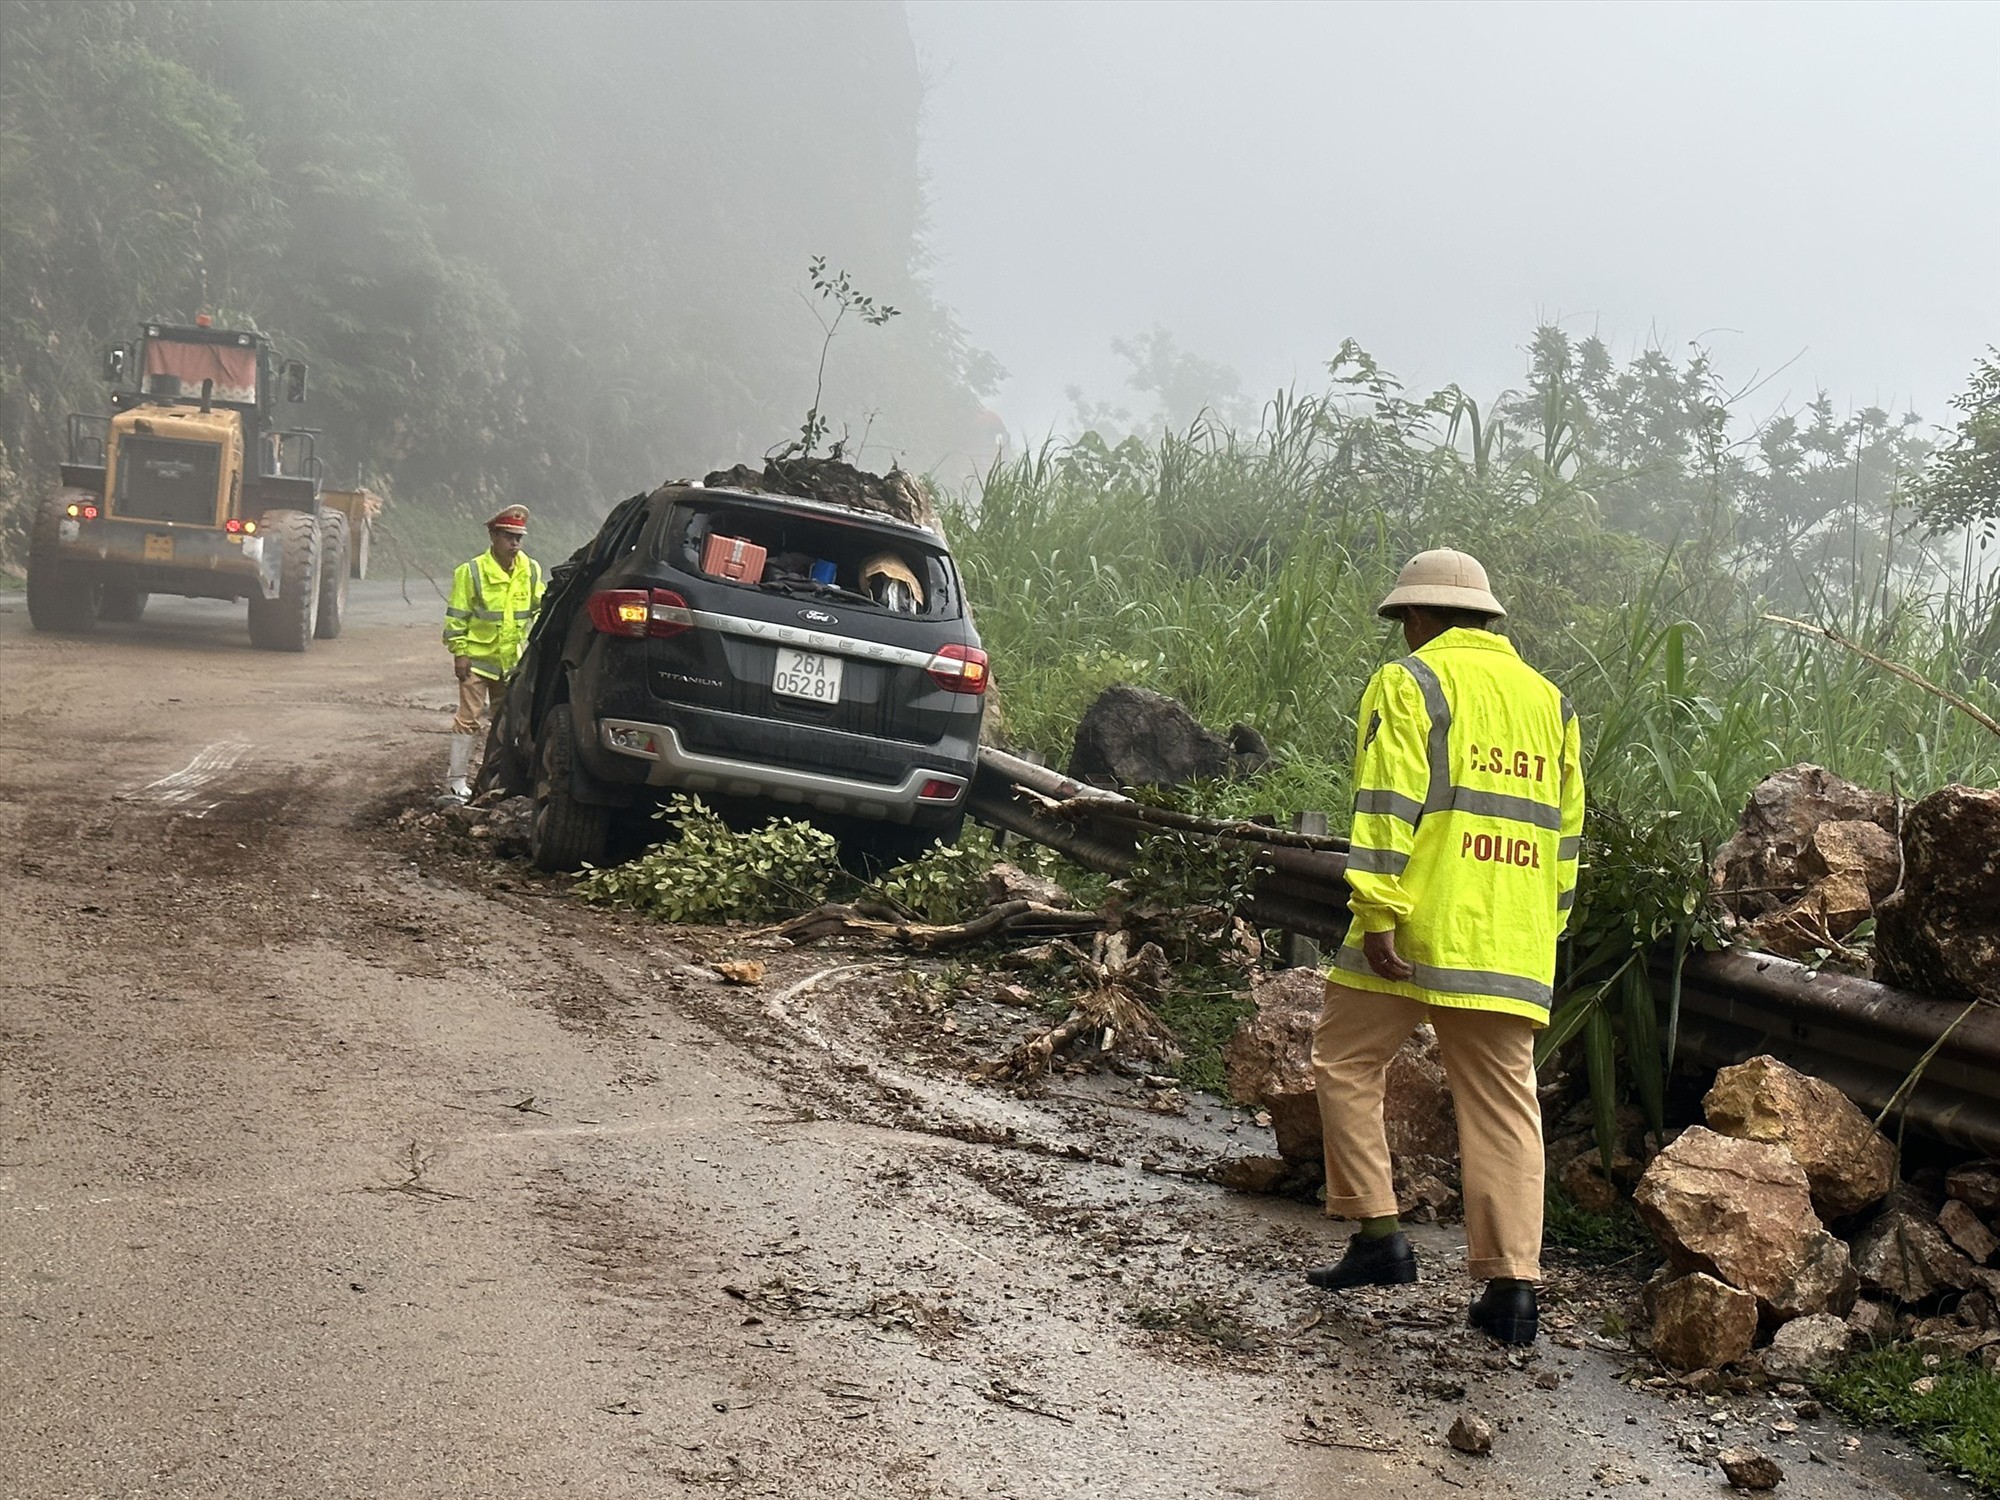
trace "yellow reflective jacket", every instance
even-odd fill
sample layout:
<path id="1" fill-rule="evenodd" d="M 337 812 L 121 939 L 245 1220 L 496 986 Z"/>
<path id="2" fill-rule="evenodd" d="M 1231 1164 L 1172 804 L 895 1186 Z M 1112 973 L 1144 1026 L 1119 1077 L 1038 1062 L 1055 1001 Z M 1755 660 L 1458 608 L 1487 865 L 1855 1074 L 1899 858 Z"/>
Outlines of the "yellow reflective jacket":
<path id="1" fill-rule="evenodd" d="M 1347 873 L 1353 919 L 1332 976 L 1357 989 L 1409 996 L 1425 1004 L 1507 1012 L 1546 1024 L 1551 1002 L 1557 941 L 1574 903 L 1584 799 L 1575 713 L 1556 687 L 1524 663 L 1506 638 L 1483 630 L 1459 628 L 1444 632 L 1413 654 L 1378 670 L 1364 692 L 1359 715 L 1354 808 Z M 1368 966 L 1361 947 L 1363 934 L 1390 930 L 1415 975 L 1408 982 L 1382 979 Z"/>
<path id="2" fill-rule="evenodd" d="M 443 641 L 452 655 L 470 657 L 474 673 L 491 678 L 503 678 L 516 665 L 532 621 L 542 601 L 544 586 L 541 566 L 524 553 L 517 555 L 513 571 L 504 571 L 488 551 L 456 568 L 443 629 Z"/>

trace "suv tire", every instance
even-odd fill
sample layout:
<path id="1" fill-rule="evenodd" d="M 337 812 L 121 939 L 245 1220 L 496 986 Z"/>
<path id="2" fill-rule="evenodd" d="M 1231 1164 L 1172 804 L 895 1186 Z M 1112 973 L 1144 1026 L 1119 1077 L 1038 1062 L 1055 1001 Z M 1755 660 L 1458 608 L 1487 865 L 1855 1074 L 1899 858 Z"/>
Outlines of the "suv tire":
<path id="1" fill-rule="evenodd" d="M 282 510 L 266 513 L 259 527 L 268 542 L 276 540 L 280 548 L 278 597 L 269 599 L 253 594 L 249 601 L 249 631 L 253 645 L 261 649 L 304 653 L 314 636 L 318 613 L 321 534 L 317 517 L 308 512 Z"/>
<path id="2" fill-rule="evenodd" d="M 537 742 L 530 843 L 531 858 L 536 867 L 546 871 L 569 871 L 585 863 L 602 864 L 608 839 L 609 809 L 578 802 L 573 796 L 574 742 L 573 716 L 569 704 L 564 703 L 553 706 L 545 718 Z"/>
<path id="3" fill-rule="evenodd" d="M 350 530 L 347 516 L 340 511 L 328 510 L 320 516 L 321 542 L 318 612 L 314 633 L 317 639 L 334 639 L 340 635 L 348 600 L 350 583 Z"/>

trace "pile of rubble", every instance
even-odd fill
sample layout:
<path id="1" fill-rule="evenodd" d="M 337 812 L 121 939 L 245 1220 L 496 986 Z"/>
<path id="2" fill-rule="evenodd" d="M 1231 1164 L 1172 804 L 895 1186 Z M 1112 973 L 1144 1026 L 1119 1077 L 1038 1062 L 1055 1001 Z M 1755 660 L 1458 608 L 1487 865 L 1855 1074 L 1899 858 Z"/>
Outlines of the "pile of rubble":
<path id="1" fill-rule="evenodd" d="M 1718 850 L 1711 873 L 1727 936 L 1734 944 L 1810 963 L 1832 958 L 1896 986 L 1944 999 L 1971 999 L 1991 987 L 2000 968 L 2000 791 L 1951 785 L 1911 805 L 1855 784 L 1811 764 L 1778 771 L 1755 788 L 1735 835 Z M 1875 923 L 1872 954 L 1858 936 L 1870 920 Z"/>
<path id="2" fill-rule="evenodd" d="M 1634 1205 L 1665 1251 L 1667 1263 L 1646 1289 L 1653 1354 L 1682 1372 L 1754 1365 L 1775 1380 L 1805 1380 L 1825 1372 L 1855 1347 L 1904 1337 L 1944 1356 L 1973 1358 L 2000 1370 L 2000 1233 L 2000 1163 L 1977 1162 L 1899 1182 L 1896 1149 L 1840 1091 L 1766 1056 L 1721 1071 L 1703 1102 L 1707 1126 L 1689 1127 L 1654 1157 L 1637 1183 Z"/>

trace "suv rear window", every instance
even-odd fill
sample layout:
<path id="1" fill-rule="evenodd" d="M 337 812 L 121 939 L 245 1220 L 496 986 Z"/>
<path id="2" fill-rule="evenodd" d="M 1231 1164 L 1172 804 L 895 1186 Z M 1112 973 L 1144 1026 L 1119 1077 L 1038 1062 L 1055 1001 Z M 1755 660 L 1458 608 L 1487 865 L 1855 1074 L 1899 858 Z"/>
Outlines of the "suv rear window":
<path id="1" fill-rule="evenodd" d="M 955 572 L 946 553 L 899 530 L 872 527 L 861 519 L 849 521 L 715 500 L 677 503 L 659 533 L 661 560 L 682 572 L 737 586 L 867 608 L 918 619 L 953 620 L 963 615 Z"/>

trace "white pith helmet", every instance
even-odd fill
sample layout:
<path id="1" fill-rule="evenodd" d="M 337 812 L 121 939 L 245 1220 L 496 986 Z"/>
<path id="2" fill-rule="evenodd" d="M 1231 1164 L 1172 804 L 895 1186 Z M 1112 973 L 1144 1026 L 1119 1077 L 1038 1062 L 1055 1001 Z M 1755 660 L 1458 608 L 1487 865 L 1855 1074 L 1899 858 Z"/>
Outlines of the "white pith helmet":
<path id="1" fill-rule="evenodd" d="M 1477 559 L 1465 553 L 1449 549 L 1432 549 L 1417 554 L 1401 569 L 1395 586 L 1378 607 L 1378 616 L 1391 617 L 1408 606 L 1468 610 L 1501 619 L 1507 613 L 1491 591 L 1486 571 Z"/>

